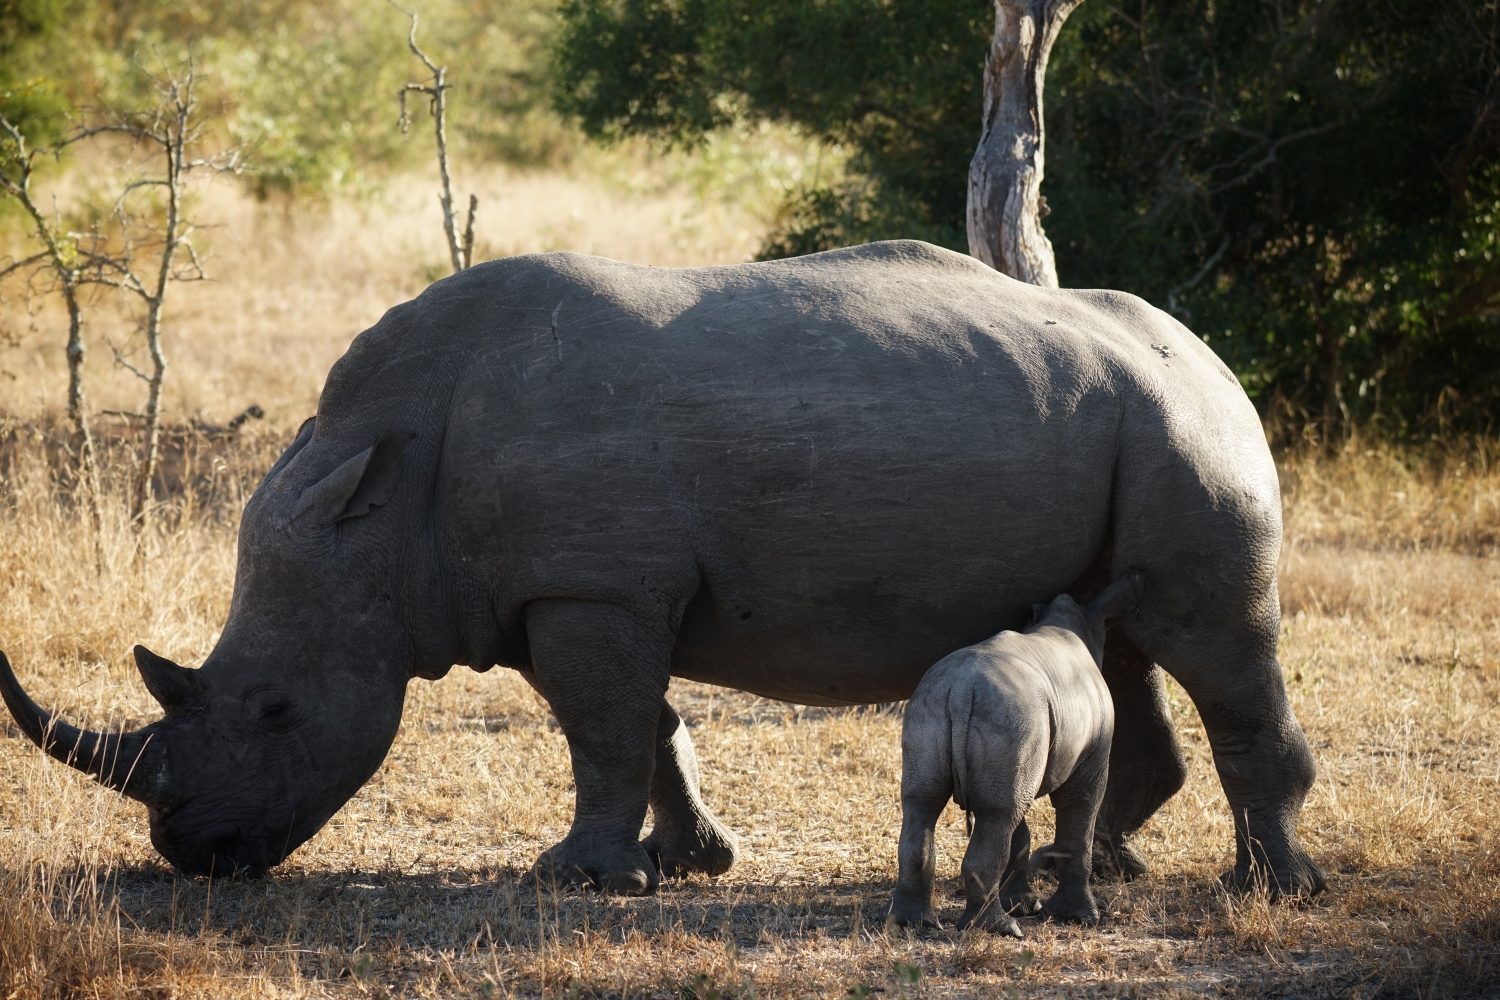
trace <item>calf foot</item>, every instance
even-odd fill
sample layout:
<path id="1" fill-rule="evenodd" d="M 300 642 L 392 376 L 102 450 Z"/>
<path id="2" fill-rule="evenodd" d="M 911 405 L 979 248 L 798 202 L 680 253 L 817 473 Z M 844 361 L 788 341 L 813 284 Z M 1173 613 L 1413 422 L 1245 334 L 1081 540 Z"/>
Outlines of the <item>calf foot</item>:
<path id="1" fill-rule="evenodd" d="M 604 893 L 627 896 L 639 896 L 654 893 L 659 883 L 656 866 L 641 844 L 603 844 L 571 835 L 543 853 L 533 867 L 531 876 L 545 886 L 595 888 Z"/>
<path id="2" fill-rule="evenodd" d="M 1098 923 L 1100 915 L 1091 892 L 1085 887 L 1080 889 L 1060 888 L 1041 906 L 1040 915 L 1048 919 L 1092 925 Z"/>
<path id="3" fill-rule="evenodd" d="M 711 876 L 723 874 L 739 859 L 739 839 L 711 815 L 703 813 L 690 825 L 665 829 L 659 822 L 641 845 L 663 878 L 677 878 L 692 872 L 702 872 Z"/>
<path id="4" fill-rule="evenodd" d="M 1024 940 L 1024 935 L 1017 921 L 998 906 L 992 905 L 980 908 L 977 913 L 972 905 L 964 912 L 957 925 L 957 930 L 962 931 L 972 927 L 992 933 Z"/>

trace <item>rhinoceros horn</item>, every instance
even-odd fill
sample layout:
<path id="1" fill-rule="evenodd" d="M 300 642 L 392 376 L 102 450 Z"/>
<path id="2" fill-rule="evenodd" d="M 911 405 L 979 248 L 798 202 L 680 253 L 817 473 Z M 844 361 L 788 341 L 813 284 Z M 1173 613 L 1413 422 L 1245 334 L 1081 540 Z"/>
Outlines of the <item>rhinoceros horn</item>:
<path id="1" fill-rule="evenodd" d="M 147 759 L 151 735 L 141 731 L 102 734 L 77 728 L 53 716 L 35 703 L 21 687 L 6 656 L 0 651 L 0 693 L 20 729 L 50 756 L 91 776 L 106 786 L 139 801 L 147 801 L 148 792 L 155 782 L 156 761 Z"/>
<path id="2" fill-rule="evenodd" d="M 152 652 L 144 646 L 136 645 L 133 651 L 139 671 L 147 688 L 168 715 L 177 714 L 184 711 L 196 703 L 199 692 L 199 675 L 197 671 L 181 666 Z"/>

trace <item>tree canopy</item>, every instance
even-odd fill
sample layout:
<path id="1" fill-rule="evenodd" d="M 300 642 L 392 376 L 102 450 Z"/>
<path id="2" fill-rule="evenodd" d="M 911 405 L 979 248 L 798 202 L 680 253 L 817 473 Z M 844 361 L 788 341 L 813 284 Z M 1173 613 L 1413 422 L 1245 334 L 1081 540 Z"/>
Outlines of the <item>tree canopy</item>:
<path id="1" fill-rule="evenodd" d="M 1500 397 L 1500 246 L 1500 0 L 1287 0 L 1130 0 L 1122 4 L 1086 3 L 1075 12 L 1053 52 L 1047 90 L 1047 220 L 1063 285 L 1122 287 L 1176 313 L 1226 358 L 1267 413 L 1326 422 L 1379 421 L 1401 433 L 1446 423 L 1485 428 Z M 821 0 L 815 3 L 736 0 L 564 0 L 557 54 L 560 106 L 593 135 L 646 134 L 667 142 L 689 142 L 736 118 L 790 123 L 852 151 L 849 175 L 799 191 L 762 254 L 780 256 L 880 238 L 918 237 L 963 250 L 964 183 L 979 128 L 981 73 L 994 17 L 990 0 Z"/>

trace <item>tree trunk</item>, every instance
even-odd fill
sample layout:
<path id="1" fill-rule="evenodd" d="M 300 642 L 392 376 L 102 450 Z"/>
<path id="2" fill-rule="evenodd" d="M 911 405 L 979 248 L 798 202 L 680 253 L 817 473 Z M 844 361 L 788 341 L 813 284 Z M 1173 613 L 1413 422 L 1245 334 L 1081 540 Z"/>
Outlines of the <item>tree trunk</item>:
<path id="1" fill-rule="evenodd" d="M 78 472 L 80 483 L 87 496 L 92 521 L 97 572 L 102 574 L 105 568 L 102 538 L 102 519 L 99 477 L 93 440 L 88 422 L 83 381 L 83 367 L 86 351 L 81 334 L 81 308 L 78 297 L 78 273 L 71 269 L 63 270 L 60 265 L 62 289 L 69 317 L 69 336 L 66 351 L 69 369 L 68 410 L 79 443 Z"/>
<path id="2" fill-rule="evenodd" d="M 970 166 L 967 215 L 967 232 L 971 256 L 1012 277 L 1046 287 L 1058 287 L 1053 249 L 1039 221 L 1046 211 L 1040 192 L 1044 171 L 1043 86 L 1049 53 L 1067 17 L 1082 0 L 997 0 L 994 39 L 986 62 L 982 135 Z"/>

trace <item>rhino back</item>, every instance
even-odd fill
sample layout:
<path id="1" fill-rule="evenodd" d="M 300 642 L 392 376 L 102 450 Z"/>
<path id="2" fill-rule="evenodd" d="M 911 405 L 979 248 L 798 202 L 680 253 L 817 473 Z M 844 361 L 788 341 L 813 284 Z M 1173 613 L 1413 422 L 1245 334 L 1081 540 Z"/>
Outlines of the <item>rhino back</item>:
<path id="1" fill-rule="evenodd" d="M 357 423 L 434 410 L 434 396 L 446 393 L 441 451 L 430 494 L 442 577 L 470 664 L 516 661 L 521 610 L 528 600 L 560 596 L 619 601 L 648 614 L 683 615 L 672 672 L 796 701 L 838 703 L 904 698 L 940 655 L 1019 623 L 1019 606 L 1065 589 L 1106 542 L 1121 438 L 1156 437 L 1170 448 L 1171 414 L 1203 411 L 1195 396 L 1224 394 L 1223 365 L 1188 333 L 1169 362 L 1153 346 L 1174 324 L 1129 296 L 1037 289 L 1011 280 L 965 257 L 915 242 L 878 244 L 788 261 L 698 269 L 658 269 L 560 253 L 491 262 L 439 283 L 361 336 L 332 374 L 319 411 Z"/>

